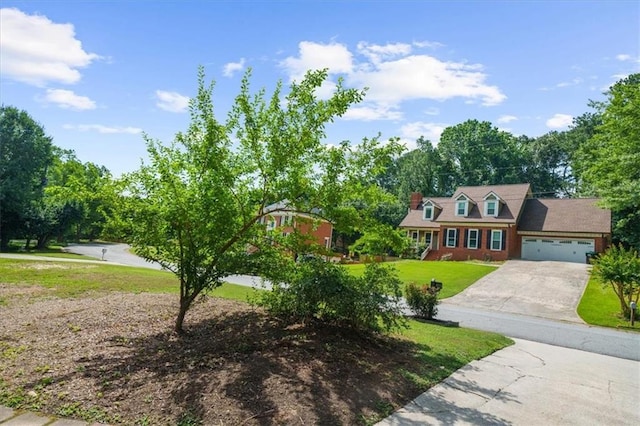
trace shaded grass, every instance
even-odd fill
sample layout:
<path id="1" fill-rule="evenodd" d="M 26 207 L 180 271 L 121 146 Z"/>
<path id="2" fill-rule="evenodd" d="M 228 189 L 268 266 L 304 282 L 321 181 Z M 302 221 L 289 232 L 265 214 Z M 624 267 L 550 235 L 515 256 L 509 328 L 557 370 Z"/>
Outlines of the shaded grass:
<path id="1" fill-rule="evenodd" d="M 9 247 L 9 253 L 25 254 L 37 256 L 53 257 L 77 259 L 90 260 L 94 260 L 97 258 L 78 254 L 65 252 L 64 249 L 65 246 L 61 244 L 51 244 L 43 249 L 37 249 L 31 245 L 28 250 L 24 250 L 25 240 L 11 240 Z"/>
<path id="2" fill-rule="evenodd" d="M 9 284 L 37 285 L 50 289 L 50 295 L 61 297 L 79 297 L 88 292 L 96 292 L 113 291 L 138 293 L 142 292 L 159 293 L 179 293 L 179 282 L 176 276 L 169 272 L 142 268 L 112 265 L 103 265 L 92 263 L 80 263 L 24 260 L 12 259 L 0 259 L 0 283 Z M 226 283 L 210 292 L 210 296 L 244 301 L 257 290 L 247 287 Z"/>
<path id="3" fill-rule="evenodd" d="M 427 261 L 411 260 L 402 260 L 388 263 L 396 268 L 400 280 L 405 284 L 412 282 L 419 284 L 429 283 L 433 277 L 438 281 L 443 283 L 443 288 L 439 294 L 439 298 L 447 298 L 459 293 L 482 277 L 495 270 L 495 266 L 477 264 L 460 262 Z M 352 274 L 359 275 L 364 273 L 365 264 L 346 265 L 346 267 Z"/>
<path id="4" fill-rule="evenodd" d="M 513 340 L 499 334 L 471 329 L 462 328 L 432 321 L 421 321 L 412 319 L 408 321 L 408 327 L 399 334 L 417 344 L 419 348 L 418 355 L 424 362 L 424 368 L 418 373 L 406 371 L 401 372 L 410 379 L 418 386 L 424 390 L 438 383 L 469 362 L 485 357 L 496 351 L 513 344 Z M 433 365 L 436 360 L 438 365 Z"/>
<path id="5" fill-rule="evenodd" d="M 634 327 L 631 327 L 629 320 L 622 317 L 620 310 L 620 302 L 610 285 L 603 286 L 601 282 L 593 276 L 591 276 L 577 309 L 578 315 L 588 324 L 636 331 L 640 331 L 640 321 L 636 320 Z"/>

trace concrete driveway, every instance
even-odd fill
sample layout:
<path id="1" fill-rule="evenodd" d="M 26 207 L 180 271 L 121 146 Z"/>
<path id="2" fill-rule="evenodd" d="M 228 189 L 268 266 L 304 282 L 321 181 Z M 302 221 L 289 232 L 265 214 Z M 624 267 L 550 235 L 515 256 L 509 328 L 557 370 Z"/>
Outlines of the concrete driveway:
<path id="1" fill-rule="evenodd" d="M 378 424 L 380 426 L 461 425 L 637 425 L 640 419 L 640 408 L 638 404 L 640 363 L 633 361 L 527 341 L 514 339 L 516 343 L 487 357 L 470 363 Z"/>
<path id="2" fill-rule="evenodd" d="M 444 304 L 547 318 L 549 319 L 583 323 L 577 314 L 576 309 L 589 277 L 589 265 L 566 262 L 509 260 L 495 271 L 485 276 L 459 294 L 442 301 Z"/>

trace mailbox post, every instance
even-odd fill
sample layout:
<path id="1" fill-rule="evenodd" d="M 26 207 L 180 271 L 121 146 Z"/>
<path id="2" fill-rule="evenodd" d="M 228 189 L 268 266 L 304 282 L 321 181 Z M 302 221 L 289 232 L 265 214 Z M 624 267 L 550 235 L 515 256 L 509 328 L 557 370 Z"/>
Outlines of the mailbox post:
<path id="1" fill-rule="evenodd" d="M 106 248 L 102 248 L 102 259 L 100 259 L 104 261 L 105 260 L 104 257 L 107 251 L 107 249 Z"/>
<path id="2" fill-rule="evenodd" d="M 634 326 L 635 320 L 635 312 L 637 305 L 635 301 L 632 301 L 630 304 L 630 311 L 631 309 L 630 316 L 631 326 Z"/>

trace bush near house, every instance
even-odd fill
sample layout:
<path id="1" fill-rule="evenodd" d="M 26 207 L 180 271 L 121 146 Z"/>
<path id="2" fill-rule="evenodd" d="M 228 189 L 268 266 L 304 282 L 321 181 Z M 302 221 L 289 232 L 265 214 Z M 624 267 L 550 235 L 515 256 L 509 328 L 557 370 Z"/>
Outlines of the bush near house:
<path id="1" fill-rule="evenodd" d="M 411 282 L 405 286 L 405 295 L 407 303 L 418 317 L 426 319 L 433 319 L 437 313 L 438 297 L 439 289 L 425 284 L 421 285 Z"/>

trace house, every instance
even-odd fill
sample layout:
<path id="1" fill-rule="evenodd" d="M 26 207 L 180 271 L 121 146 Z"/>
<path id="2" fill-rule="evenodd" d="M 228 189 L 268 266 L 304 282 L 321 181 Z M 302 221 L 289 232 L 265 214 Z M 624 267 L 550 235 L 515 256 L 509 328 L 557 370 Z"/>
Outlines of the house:
<path id="1" fill-rule="evenodd" d="M 597 206 L 597 199 L 533 199 L 530 184 L 471 186 L 459 187 L 451 197 L 423 197 L 418 193 L 412 193 L 408 214 L 399 225 L 421 250 L 420 259 L 442 259 L 465 260 L 469 259 L 490 260 L 524 259 L 529 260 L 553 260 L 584 263 L 588 252 L 603 252 L 610 242 L 611 234 L 611 211 Z"/>
<path id="2" fill-rule="evenodd" d="M 284 235 L 288 235 L 295 230 L 306 237 L 308 244 L 314 243 L 328 250 L 331 250 L 333 226 L 329 221 L 318 218 L 315 210 L 307 214 L 293 211 L 293 210 L 286 200 L 265 207 L 265 212 L 267 212 L 260 222 L 266 225 L 267 231 L 277 230 Z"/>

